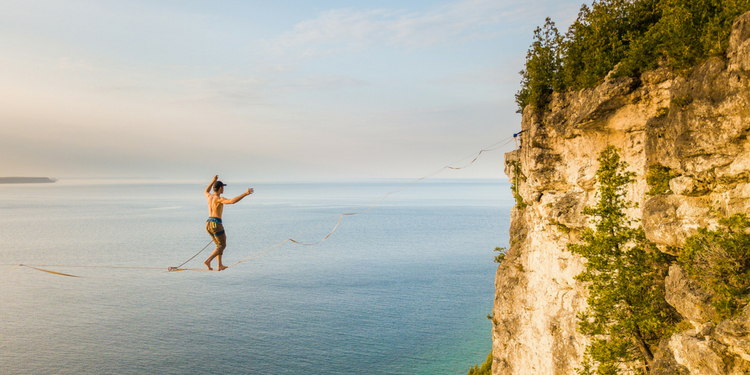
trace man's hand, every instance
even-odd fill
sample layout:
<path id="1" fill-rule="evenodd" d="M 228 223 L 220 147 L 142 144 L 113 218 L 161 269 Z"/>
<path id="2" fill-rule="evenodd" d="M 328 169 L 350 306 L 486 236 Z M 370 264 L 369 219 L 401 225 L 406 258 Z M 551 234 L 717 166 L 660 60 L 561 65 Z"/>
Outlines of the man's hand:
<path id="1" fill-rule="evenodd" d="M 208 186 L 205 191 L 205 195 L 208 197 L 211 193 L 211 188 L 212 190 L 213 185 L 218 179 L 218 175 L 215 175 L 211 183 Z"/>
<path id="2" fill-rule="evenodd" d="M 248 188 L 245 194 L 248 195 L 253 194 L 254 190 L 253 188 Z"/>

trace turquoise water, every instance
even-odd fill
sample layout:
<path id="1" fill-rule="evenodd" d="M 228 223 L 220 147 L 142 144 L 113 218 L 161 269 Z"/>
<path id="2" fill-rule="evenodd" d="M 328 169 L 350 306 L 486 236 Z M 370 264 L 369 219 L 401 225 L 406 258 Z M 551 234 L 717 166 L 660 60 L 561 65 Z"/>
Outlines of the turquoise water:
<path id="1" fill-rule="evenodd" d="M 208 183 L 170 183 L 154 181 L 62 181 L 52 185 L 0 185 L 0 265 L 0 273 L 15 264 L 47 265 L 43 268 L 85 277 L 64 277 L 21 267 L 0 274 L 0 361 L 6 374 L 105 374 L 136 373 L 185 374 L 465 374 L 471 365 L 483 362 L 491 347 L 490 322 L 485 318 L 491 311 L 494 292 L 493 248 L 508 243 L 509 212 L 513 202 L 508 184 L 497 180 L 427 180 L 389 197 L 368 213 L 345 217 L 331 238 L 313 247 L 287 243 L 261 257 L 221 272 L 162 272 L 164 268 L 180 264 L 209 242 L 204 226 L 207 213 L 203 191 Z M 407 181 L 376 181 L 325 183 L 269 183 L 248 185 L 227 181 L 226 196 L 238 195 L 248 186 L 257 192 L 236 205 L 225 207 L 224 218 L 228 241 L 224 263 L 231 264 L 403 186 Z M 302 241 L 317 242 L 332 230 L 334 221 L 297 238 Z M 157 270 L 56 267 L 50 265 L 83 265 L 162 268 Z M 186 266 L 199 268 L 209 249 Z"/>

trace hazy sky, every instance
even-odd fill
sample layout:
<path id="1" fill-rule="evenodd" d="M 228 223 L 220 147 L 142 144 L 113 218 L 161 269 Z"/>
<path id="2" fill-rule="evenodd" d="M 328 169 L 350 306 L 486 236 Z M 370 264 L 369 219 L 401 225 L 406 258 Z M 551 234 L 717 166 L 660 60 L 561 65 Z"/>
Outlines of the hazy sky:
<path id="1" fill-rule="evenodd" d="M 509 136 L 521 129 L 514 99 L 533 29 L 551 15 L 562 31 L 576 16 L 582 0 L 350 1 L 154 1 L 0 0 L 0 176 L 98 177 L 208 179 L 216 173 L 226 180 L 302 180 L 341 178 L 420 177 Z M 442 173 L 439 177 L 503 177 L 502 150 L 489 153 L 469 169 Z"/>

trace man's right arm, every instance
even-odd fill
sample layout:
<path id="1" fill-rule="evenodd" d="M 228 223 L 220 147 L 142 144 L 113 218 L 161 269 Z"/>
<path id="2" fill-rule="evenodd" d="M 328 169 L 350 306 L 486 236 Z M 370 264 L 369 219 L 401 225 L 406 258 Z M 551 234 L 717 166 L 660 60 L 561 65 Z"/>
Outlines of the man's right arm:
<path id="1" fill-rule="evenodd" d="M 211 189 L 216 181 L 218 180 L 218 175 L 216 175 L 213 179 L 212 181 L 208 186 L 205 191 L 205 195 L 207 196 L 211 194 Z"/>

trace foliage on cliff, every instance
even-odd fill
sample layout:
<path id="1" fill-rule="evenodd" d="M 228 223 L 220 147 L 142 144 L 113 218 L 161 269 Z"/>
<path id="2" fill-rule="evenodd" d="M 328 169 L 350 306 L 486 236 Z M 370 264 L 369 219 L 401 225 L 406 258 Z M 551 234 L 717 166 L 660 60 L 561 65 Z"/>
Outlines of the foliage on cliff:
<path id="1" fill-rule="evenodd" d="M 491 375 L 492 353 L 490 353 L 487 357 L 485 363 L 484 362 L 481 366 L 479 365 L 475 365 L 471 367 L 468 373 L 468 375 Z"/>
<path id="2" fill-rule="evenodd" d="M 495 256 L 494 257 L 494 262 L 500 264 L 502 263 L 505 258 L 507 251 L 507 249 L 503 247 L 497 247 L 493 250 L 499 254 Z"/>
<path id="3" fill-rule="evenodd" d="M 715 230 L 709 230 L 705 228 L 698 229 L 698 233 L 687 239 L 683 251 L 678 260 L 683 266 L 690 277 L 696 280 L 705 288 L 712 293 L 711 302 L 719 314 L 719 319 L 731 318 L 739 312 L 750 300 L 750 233 L 750 220 L 745 214 L 737 214 L 721 219 L 719 223 L 722 227 Z"/>
<path id="4" fill-rule="evenodd" d="M 511 190 L 514 197 L 516 203 L 516 207 L 521 210 L 525 209 L 529 205 L 523 201 L 523 198 L 520 193 L 520 182 L 526 181 L 526 177 L 521 170 L 521 166 L 520 161 L 508 161 L 508 163 L 513 169 L 513 173 L 511 181 Z"/>
<path id="5" fill-rule="evenodd" d="M 625 367 L 636 372 L 647 370 L 651 364 L 655 347 L 661 338 L 667 335 L 676 321 L 676 312 L 665 302 L 663 282 L 670 261 L 646 240 L 643 228 L 634 226 L 624 211 L 634 205 L 626 199 L 626 188 L 634 180 L 634 173 L 625 171 L 627 166 L 613 146 L 608 146 L 599 156 L 600 167 L 597 172 L 598 192 L 598 201 L 595 206 L 585 208 L 583 213 L 593 218 L 594 229 L 586 229 L 581 236 L 581 243 L 567 245 L 570 251 L 580 255 L 586 259 L 584 271 L 575 278 L 587 286 L 589 293 L 587 310 L 579 314 L 579 327 L 582 333 L 591 338 L 591 344 L 586 349 L 584 362 L 578 374 L 616 374 Z"/>
<path id="6" fill-rule="evenodd" d="M 675 177 L 674 172 L 669 168 L 658 164 L 656 164 L 649 167 L 647 172 L 646 179 L 648 185 L 651 189 L 645 194 L 652 196 L 663 194 L 671 194 L 672 192 L 669 186 L 669 181 Z"/>
<path id="7" fill-rule="evenodd" d="M 591 6 L 583 5 L 576 20 L 564 35 L 558 32 L 553 21 L 547 17 L 545 24 L 535 30 L 533 42 L 528 52 L 522 76 L 521 88 L 515 96 L 520 112 L 529 104 L 542 108 L 551 93 L 592 87 L 601 82 L 604 77 L 619 64 L 616 74 L 634 76 L 657 67 L 660 61 L 664 61 L 667 66 L 678 71 L 687 69 L 710 57 L 724 54 L 727 47 L 732 23 L 736 17 L 750 10 L 750 0 L 603 0 L 594 2 Z"/>

